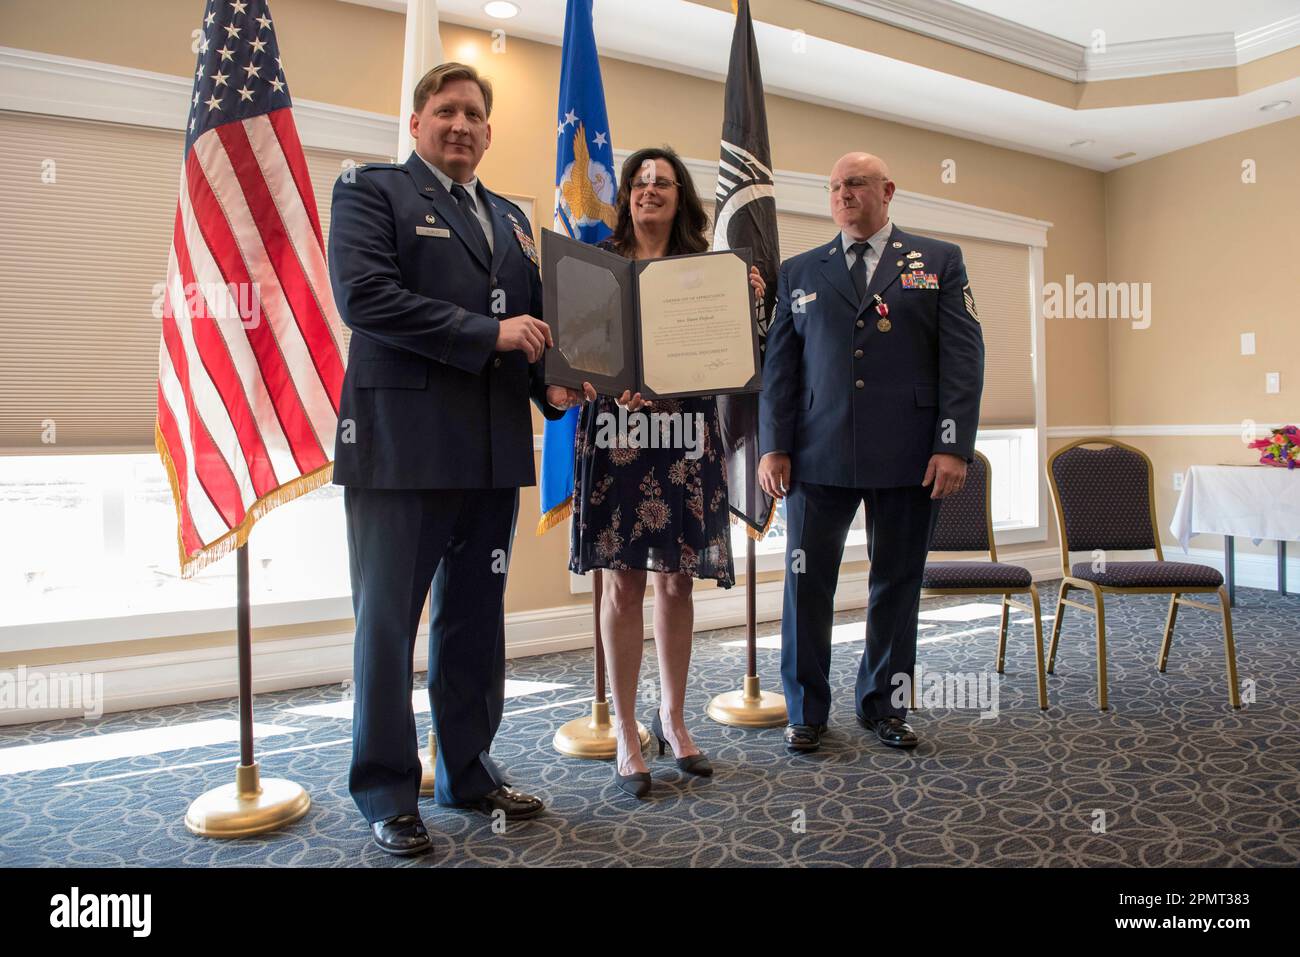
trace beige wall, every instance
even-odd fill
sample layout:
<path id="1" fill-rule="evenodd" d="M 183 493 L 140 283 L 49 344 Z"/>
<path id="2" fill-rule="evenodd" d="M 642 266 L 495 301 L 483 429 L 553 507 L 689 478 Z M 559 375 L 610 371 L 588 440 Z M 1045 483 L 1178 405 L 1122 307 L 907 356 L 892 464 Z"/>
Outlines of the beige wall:
<path id="1" fill-rule="evenodd" d="M 1133 329 L 1129 323 L 1112 323 L 1110 332 L 1111 410 L 1116 424 L 1157 423 L 1227 423 L 1250 417 L 1266 422 L 1296 414 L 1294 393 L 1285 391 L 1300 335 L 1296 266 L 1300 243 L 1300 193 L 1295 179 L 1300 148 L 1300 117 L 1184 149 L 1106 175 L 1106 227 L 1109 280 L 1152 283 L 1153 312 L 1149 329 Z M 1283 392 L 1273 396 L 1264 393 L 1264 372 L 1283 371 Z M 1257 355 L 1240 356 L 1239 333 L 1256 332 Z M 1243 162 L 1254 160 L 1258 182 L 1242 182 Z M 1300 379 L 1291 372 L 1291 390 L 1300 389 Z"/>
<path id="2" fill-rule="evenodd" d="M 1184 424 L 1228 425 L 1254 419 L 1263 428 L 1300 420 L 1300 372 L 1294 360 L 1300 353 L 1300 291 L 1296 279 L 1300 256 L 1300 193 L 1295 178 L 1300 147 L 1300 117 L 1206 143 L 1109 173 L 1105 178 L 1108 272 L 1110 281 L 1150 282 L 1153 307 L 1150 328 L 1136 330 L 1127 322 L 1110 322 L 1109 349 L 1111 422 L 1115 425 Z M 1251 463 L 1259 458 L 1239 437 L 1139 437 L 1128 441 L 1151 453 L 1156 467 L 1162 535 L 1169 541 L 1168 526 L 1176 500 L 1171 476 L 1192 464 Z M 1240 355 L 1240 333 L 1256 333 L 1256 355 Z M 1265 372 L 1281 372 L 1281 393 L 1265 394 Z M 1254 160 L 1257 183 L 1243 183 L 1243 162 Z M 1192 546 L 1220 548 L 1221 539 L 1202 536 Z"/>
<path id="3" fill-rule="evenodd" d="M 404 30 L 402 17 L 365 6 L 331 0 L 274 0 L 271 8 L 290 91 L 294 96 L 389 114 L 400 91 Z M 179 0 L 5 0 L 0 5 L 0 44 L 70 57 L 117 64 L 161 73 L 192 77 L 196 55 L 191 49 L 192 32 L 200 26 L 202 3 Z"/>
<path id="4" fill-rule="evenodd" d="M 776 167 L 824 174 L 837 156 L 851 149 L 868 148 L 888 157 L 900 187 L 1055 222 L 1046 256 L 1047 279 L 1069 272 L 1101 280 L 1105 267 L 1102 175 L 1042 158 L 770 95 L 767 102 Z M 402 33 L 400 17 L 332 0 L 277 0 L 274 12 L 291 91 L 295 96 L 380 112 L 393 112 L 399 89 Z M 445 54 L 477 63 L 497 86 L 492 145 L 479 172 L 495 189 L 537 198 L 538 221 L 549 222 L 553 189 L 553 123 L 558 85 L 559 48 L 520 40 L 509 41 L 504 55 L 490 52 L 486 34 L 444 24 Z M 0 31 L 9 45 L 181 75 L 193 69 L 189 50 L 190 10 L 157 0 L 125 0 L 111 17 L 103 4 L 64 0 L 53 17 L 48 4 L 13 0 L 0 10 Z M 722 101 L 722 84 L 607 58 L 602 67 L 614 143 L 621 149 L 668 141 L 684 155 L 706 159 L 716 156 Z M 1106 421 L 1106 328 L 1087 324 L 1053 330 L 1048 342 L 1049 422 Z M 538 538 L 532 533 L 539 511 L 536 489 L 524 489 L 507 601 L 508 612 L 588 602 L 587 597 L 569 595 L 567 574 L 568 542 L 563 528 Z M 160 34 L 176 34 L 176 48 L 139 44 L 138 37 L 117 22 L 145 16 Z M 940 163 L 949 158 L 957 160 L 957 184 L 940 184 Z M 184 647 L 223 643 L 227 635 L 187 638 Z M 133 644 L 95 649 L 95 656 L 134 653 Z M 83 655 L 86 649 L 61 649 L 54 658 L 68 661 Z M 259 640 L 290 636 L 291 631 L 263 630 Z M 64 29 L 67 21 L 80 24 L 75 32 Z"/>

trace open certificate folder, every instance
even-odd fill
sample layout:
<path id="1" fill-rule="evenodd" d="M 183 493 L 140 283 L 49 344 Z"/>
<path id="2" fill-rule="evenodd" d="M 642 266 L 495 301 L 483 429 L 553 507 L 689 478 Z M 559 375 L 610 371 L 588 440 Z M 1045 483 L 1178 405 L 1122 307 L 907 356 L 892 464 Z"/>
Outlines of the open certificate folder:
<path id="1" fill-rule="evenodd" d="M 546 354 L 546 383 L 579 388 L 588 380 L 600 394 L 618 395 L 627 390 L 650 399 L 760 391 L 761 383 L 753 291 L 749 283 L 749 249 L 739 249 L 647 260 L 630 260 L 543 228 L 541 247 L 546 318 L 556 344 Z"/>

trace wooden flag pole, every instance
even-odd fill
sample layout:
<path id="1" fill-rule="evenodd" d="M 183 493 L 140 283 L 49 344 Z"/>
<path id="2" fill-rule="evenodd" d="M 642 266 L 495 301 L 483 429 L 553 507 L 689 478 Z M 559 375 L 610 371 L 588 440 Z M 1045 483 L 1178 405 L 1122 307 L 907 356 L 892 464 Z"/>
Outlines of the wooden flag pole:
<path id="1" fill-rule="evenodd" d="M 225 838 L 243 837 L 275 830 L 294 822 L 307 813 L 311 804 L 310 797 L 300 785 L 278 778 L 262 780 L 254 757 L 253 736 L 251 643 L 251 608 L 247 543 L 237 549 L 237 606 L 236 611 L 239 691 L 240 755 L 234 783 L 221 786 L 205 793 L 191 803 L 185 818 L 186 827 L 198 836 Z"/>
<path id="2" fill-rule="evenodd" d="M 436 785 L 437 744 L 433 721 L 433 711 L 431 706 L 430 715 L 430 727 L 427 738 L 427 746 L 418 753 L 422 772 L 421 776 L 420 795 L 424 797 L 435 795 Z M 432 601 L 432 591 L 426 597 L 426 606 L 429 618 L 429 628 L 433 628 Z"/>
<path id="3" fill-rule="evenodd" d="M 603 591 L 602 572 L 595 568 L 593 574 L 592 603 L 594 647 L 594 693 L 590 715 L 571 720 L 560 727 L 555 734 L 553 741 L 555 749 L 566 756 L 586 759 L 605 760 L 616 758 L 617 740 L 610 718 L 610 708 L 606 693 L 606 673 L 600 619 L 600 611 Z M 638 731 L 642 747 L 649 743 L 649 731 L 638 722 Z"/>
<path id="4" fill-rule="evenodd" d="M 603 646 L 600 615 L 603 592 L 602 572 L 596 569 L 593 573 L 593 601 L 592 605 L 594 645 L 594 665 L 595 669 L 594 682 L 595 691 L 594 702 L 606 702 L 606 671 Z"/>
<path id="5" fill-rule="evenodd" d="M 746 533 L 746 645 L 747 655 L 746 672 L 741 690 L 723 693 L 713 698 L 708 705 L 707 714 L 714 720 L 729 726 L 763 728 L 784 725 L 787 720 L 787 709 L 783 695 L 762 690 L 757 673 L 756 619 L 756 543 L 753 537 Z M 753 455 L 746 455 L 746 465 L 753 468 Z M 745 440 L 747 444 L 752 441 L 752 437 Z"/>

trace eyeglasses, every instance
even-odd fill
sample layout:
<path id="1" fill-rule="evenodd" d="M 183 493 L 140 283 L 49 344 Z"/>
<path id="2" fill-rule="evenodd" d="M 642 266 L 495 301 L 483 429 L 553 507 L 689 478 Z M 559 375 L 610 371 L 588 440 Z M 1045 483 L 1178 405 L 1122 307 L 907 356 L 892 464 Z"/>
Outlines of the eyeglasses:
<path id="1" fill-rule="evenodd" d="M 840 181 L 833 181 L 826 185 L 825 189 L 832 194 L 839 192 L 842 187 L 846 187 L 852 190 L 860 189 L 874 181 L 887 179 L 886 177 L 878 176 L 853 176 Z"/>
<path id="2" fill-rule="evenodd" d="M 663 178 L 657 178 L 653 180 L 643 180 L 639 179 L 633 182 L 632 187 L 633 190 L 643 190 L 652 185 L 657 189 L 661 191 L 666 191 L 671 188 L 680 186 L 681 184 L 674 180 Z"/>

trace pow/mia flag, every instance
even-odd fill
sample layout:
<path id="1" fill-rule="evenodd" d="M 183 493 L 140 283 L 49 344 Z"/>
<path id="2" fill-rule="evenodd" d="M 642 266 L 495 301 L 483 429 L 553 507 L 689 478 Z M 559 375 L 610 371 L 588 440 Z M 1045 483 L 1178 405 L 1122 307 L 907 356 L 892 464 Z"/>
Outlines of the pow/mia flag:
<path id="1" fill-rule="evenodd" d="M 714 224 L 713 250 L 748 247 L 766 285 L 765 300 L 757 309 L 761 360 L 769 323 L 774 309 L 780 260 L 772 167 L 762 80 L 748 0 L 739 0 L 725 91 L 725 100 Z M 738 394 L 718 397 L 720 423 L 728 470 L 729 503 L 732 513 L 745 522 L 752 537 L 761 538 L 770 523 L 774 504 L 758 486 L 758 394 Z"/>

